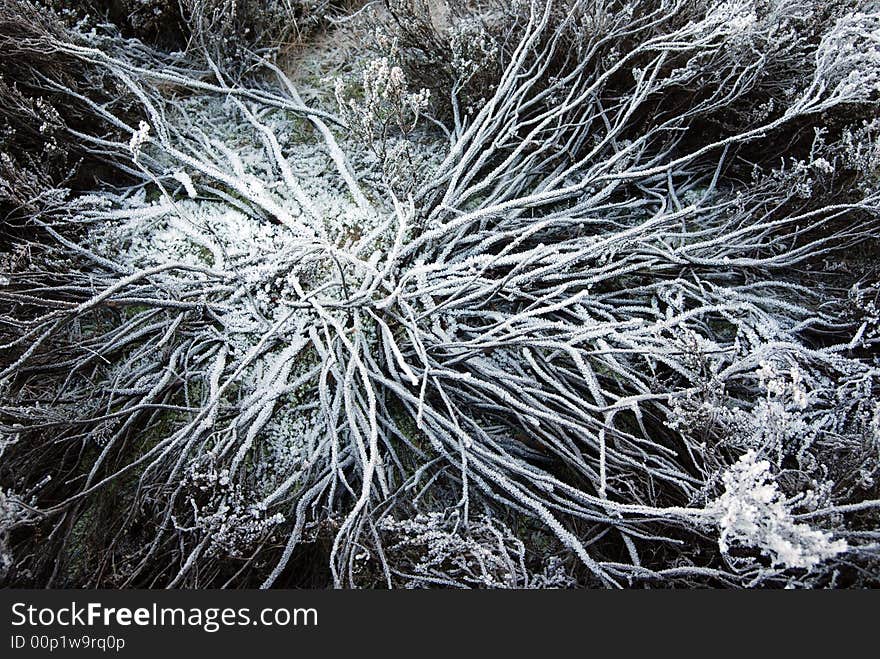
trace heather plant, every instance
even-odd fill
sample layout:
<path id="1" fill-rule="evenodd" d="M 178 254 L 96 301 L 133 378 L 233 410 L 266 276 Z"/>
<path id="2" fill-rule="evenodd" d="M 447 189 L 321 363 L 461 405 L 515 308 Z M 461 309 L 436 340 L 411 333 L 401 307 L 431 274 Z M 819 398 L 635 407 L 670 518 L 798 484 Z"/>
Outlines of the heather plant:
<path id="1" fill-rule="evenodd" d="M 323 14 L 331 9 L 331 0 L 180 0 L 180 16 L 192 43 L 218 53 L 235 53 L 236 49 L 247 48 L 249 44 L 264 48 L 278 48 L 290 42 L 297 42 L 320 23 Z"/>
<path id="2" fill-rule="evenodd" d="M 374 564 L 382 564 L 387 585 L 391 587 L 418 588 L 446 587 L 463 588 L 567 588 L 575 584 L 561 560 L 550 555 L 543 566 L 530 566 L 525 545 L 508 526 L 488 515 L 475 516 L 466 522 L 455 509 L 416 514 L 399 520 L 389 516 L 381 519 L 376 527 L 383 542 L 382 557 L 373 557 L 367 550 L 355 557 L 359 571 L 364 572 Z"/>
<path id="3" fill-rule="evenodd" d="M 795 522 L 788 508 L 790 504 L 781 497 L 777 486 L 771 479 L 769 462 L 756 460 L 756 454 L 748 450 L 723 476 L 725 491 L 714 504 L 718 517 L 717 521 L 720 528 L 719 546 L 726 555 L 736 543 L 760 547 L 762 552 L 770 556 L 772 564 L 795 568 L 811 568 L 823 561 L 836 556 L 848 548 L 844 540 L 831 540 L 831 533 L 811 529 L 807 524 Z"/>
<path id="4" fill-rule="evenodd" d="M 414 152 L 417 147 L 409 139 L 416 128 L 420 117 L 429 108 L 430 92 L 427 88 L 416 92 L 410 91 L 404 72 L 400 67 L 389 61 L 389 57 L 382 57 L 369 62 L 362 72 L 362 79 L 356 95 L 348 96 L 345 82 L 337 77 L 335 84 L 335 94 L 341 117 L 355 137 L 362 143 L 367 145 L 381 165 L 385 178 L 401 196 L 405 196 L 414 187 L 418 173 Z"/>
<path id="5" fill-rule="evenodd" d="M 488 2 L 428 2 L 424 0 L 384 0 L 379 4 L 365 7 L 365 16 L 355 24 L 355 36 L 380 57 L 392 52 L 405 73 L 415 86 L 429 90 L 433 94 L 435 115 L 445 118 L 451 113 L 470 115 L 491 96 L 502 70 L 502 45 L 519 36 L 520 4 Z"/>
<path id="6" fill-rule="evenodd" d="M 89 16 L 94 20 L 109 20 L 126 35 L 171 50 L 188 50 L 191 57 L 196 58 L 206 54 L 215 59 L 223 59 L 226 67 L 235 69 L 235 60 L 249 49 L 277 50 L 291 43 L 297 42 L 320 25 L 325 14 L 335 10 L 334 3 L 329 0 L 111 0 L 107 2 L 88 0 L 73 4 L 56 0 L 36 0 L 42 4 L 54 8 L 57 13 L 76 17 Z"/>
<path id="7" fill-rule="evenodd" d="M 50 51 L 97 69 L 139 101 L 136 118 L 98 102 L 85 103 L 96 122 L 116 127 L 115 134 L 76 133 L 81 149 L 133 178 L 96 188 L 65 205 L 40 240 L 3 255 L 2 328 L 0 431 L 9 436 L 0 470 L 2 491 L 26 493 L 28 508 L 4 506 L 26 521 L 4 536 L 8 580 L 17 584 L 205 587 L 297 585 L 304 560 L 320 561 L 334 587 L 815 586 L 876 585 L 880 460 L 877 401 L 880 384 L 873 323 L 880 196 L 875 173 L 879 15 L 847 2 L 640 0 L 534 2 L 461 4 L 444 13 L 417 3 L 390 3 L 385 59 L 365 53 L 357 82 L 309 98 L 278 62 L 251 52 L 227 76 L 220 60 L 211 66 L 130 42 L 52 38 Z M 409 28 L 443 67 L 434 83 L 423 84 Z M 417 168 L 391 146 L 416 147 L 434 155 Z M 59 83 L 57 92 L 82 99 L 74 85 Z"/>
<path id="8" fill-rule="evenodd" d="M 116 126 L 95 121 L 88 103 L 102 103 L 112 107 L 121 117 L 135 111 L 121 84 L 90 64 L 64 54 L 52 46 L 53 42 L 79 40 L 87 25 L 72 26 L 70 17 L 47 11 L 38 3 L 22 0 L 11 0 L 0 7 L 0 155 L 0 225 L 5 233 L 20 229 L 36 215 L 51 214 L 67 202 L 67 188 L 93 186 L 95 181 L 88 176 L 89 169 L 101 169 L 106 158 L 93 157 L 80 144 L 77 133 L 88 132 L 102 137 L 113 134 Z M 75 91 L 73 96 L 61 90 Z"/>

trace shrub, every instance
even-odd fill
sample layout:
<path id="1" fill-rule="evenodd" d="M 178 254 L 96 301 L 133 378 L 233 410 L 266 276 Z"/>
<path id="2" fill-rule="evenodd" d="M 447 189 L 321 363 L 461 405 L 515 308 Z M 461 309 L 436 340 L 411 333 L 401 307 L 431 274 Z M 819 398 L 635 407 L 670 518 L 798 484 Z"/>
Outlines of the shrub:
<path id="1" fill-rule="evenodd" d="M 459 6 L 445 27 L 410 3 L 413 27 L 400 18 L 402 3 L 390 4 L 389 59 L 368 65 L 365 86 L 340 89 L 344 117 L 303 100 L 295 82 L 266 58 L 238 62 L 236 77 L 117 41 L 115 48 L 58 47 L 126 85 L 143 106 L 143 123 L 117 121 L 113 107 L 89 106 L 96 119 L 127 129 L 109 140 L 82 139 L 140 178 L 135 184 L 78 197 L 67 219 L 85 232 L 74 241 L 50 227 L 39 267 L 4 284 L 3 428 L 18 435 L 0 463 L 4 491 L 33 493 L 34 529 L 7 542 L 16 583 L 169 586 L 293 584 L 306 542 L 322 556 L 333 584 L 456 585 L 567 584 L 569 566 L 581 585 L 839 586 L 877 583 L 877 398 L 880 382 L 870 324 L 870 295 L 852 284 L 875 273 L 856 256 L 876 250 L 880 195 L 873 165 L 876 136 L 878 15 L 840 2 L 641 0 Z M 422 87 L 450 103 L 435 118 L 437 161 L 395 195 L 385 132 L 410 138 Z M 469 42 L 494 61 L 484 102 L 469 103 L 464 90 L 478 80 L 448 32 L 469 16 L 486 20 L 488 38 Z M 432 84 L 422 83 L 417 65 L 422 51 L 444 63 Z M 541 578 L 530 549 L 562 562 Z M 110 491 L 125 513 L 110 514 L 101 497 Z M 92 562 L 70 566 L 86 541 Z M 536 525 L 551 543 L 527 536 Z M 360 157 L 370 147 L 385 158 Z M 36 537 L 52 539 L 37 553 Z"/>

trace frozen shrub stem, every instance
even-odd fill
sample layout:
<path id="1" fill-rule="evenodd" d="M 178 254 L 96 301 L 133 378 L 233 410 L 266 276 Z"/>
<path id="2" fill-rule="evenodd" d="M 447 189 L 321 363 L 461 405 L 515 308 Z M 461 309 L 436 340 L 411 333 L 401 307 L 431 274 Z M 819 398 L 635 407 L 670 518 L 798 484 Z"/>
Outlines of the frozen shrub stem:
<path id="1" fill-rule="evenodd" d="M 324 97 L 307 95 L 267 53 L 248 52 L 232 72 L 209 47 L 188 59 L 131 41 L 79 32 L 47 38 L 47 48 L 101 72 L 136 100 L 139 117 L 125 115 L 61 80 L 44 77 L 47 88 L 76 100 L 106 132 L 67 127 L 84 151 L 128 177 L 33 216 L 32 256 L 13 249 L 0 255 L 0 455 L 0 567 L 20 583 L 190 587 L 295 584 L 305 546 L 321 547 L 333 586 L 569 587 L 579 585 L 827 586 L 840 581 L 877 584 L 880 456 L 880 365 L 877 360 L 876 267 L 844 282 L 853 253 L 875 248 L 880 221 L 880 124 L 880 12 L 816 0 L 520 0 L 455 7 L 441 20 L 418 3 L 389 3 L 403 45 L 366 57 L 351 86 L 340 80 Z M 406 45 L 406 29 L 416 29 L 459 70 L 441 94 L 416 76 L 427 55 Z M 119 492 L 120 509 L 97 540 L 103 551 L 71 578 L 71 556 L 99 514 L 98 497 Z M 44 528 L 46 550 L 36 556 L 21 528 Z M 473 82 L 491 78 L 482 103 L 473 97 Z M 428 135 L 435 158 L 416 159 Z"/>

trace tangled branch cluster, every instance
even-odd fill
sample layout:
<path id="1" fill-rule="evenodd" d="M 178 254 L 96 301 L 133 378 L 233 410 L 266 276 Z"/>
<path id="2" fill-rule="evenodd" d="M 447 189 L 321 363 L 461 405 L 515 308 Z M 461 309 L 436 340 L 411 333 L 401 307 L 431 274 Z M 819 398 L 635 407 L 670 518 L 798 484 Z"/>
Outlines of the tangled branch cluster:
<path id="1" fill-rule="evenodd" d="M 254 56 L 250 78 L 232 81 L 217 66 L 202 70 L 144 45 L 46 37 L 51 52 L 103 72 L 139 102 L 137 120 L 56 83 L 117 134 L 74 133 L 82 150 L 130 176 L 80 196 L 3 257 L 0 431 L 14 435 L 0 465 L 2 488 L 32 496 L 26 517 L 4 533 L 14 583 L 189 587 L 298 584 L 319 559 L 335 586 L 535 586 L 602 585 L 824 586 L 877 584 L 880 459 L 880 386 L 874 301 L 880 197 L 876 162 L 880 15 L 841 2 L 774 0 L 537 0 L 458 9 L 453 21 L 412 15 L 452 49 L 459 20 L 506 26 L 507 39 L 486 38 L 488 98 L 473 104 L 474 63 L 445 87 L 432 148 L 444 155 L 412 164 L 415 186 L 395 187 L 383 165 L 364 157 L 376 135 L 406 139 L 410 116 L 428 112 L 428 96 L 408 97 L 407 64 L 367 63 L 362 103 L 338 90 L 344 111 L 304 102 L 299 85 L 276 63 Z"/>

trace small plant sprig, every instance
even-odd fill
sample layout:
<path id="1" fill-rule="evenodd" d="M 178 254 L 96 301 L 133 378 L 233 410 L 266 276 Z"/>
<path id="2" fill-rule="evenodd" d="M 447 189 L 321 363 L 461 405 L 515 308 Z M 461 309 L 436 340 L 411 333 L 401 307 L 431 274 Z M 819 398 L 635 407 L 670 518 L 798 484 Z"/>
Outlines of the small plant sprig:
<path id="1" fill-rule="evenodd" d="M 393 64 L 393 56 L 372 59 L 363 70 L 359 87 L 352 89 L 339 77 L 335 82 L 335 96 L 342 116 L 354 136 L 369 148 L 381 164 L 386 178 L 392 187 L 406 191 L 412 188 L 411 175 L 414 169 L 413 152 L 411 138 L 420 118 L 429 107 L 431 90 L 422 89 L 417 92 L 410 91 L 406 76 L 401 67 Z"/>

